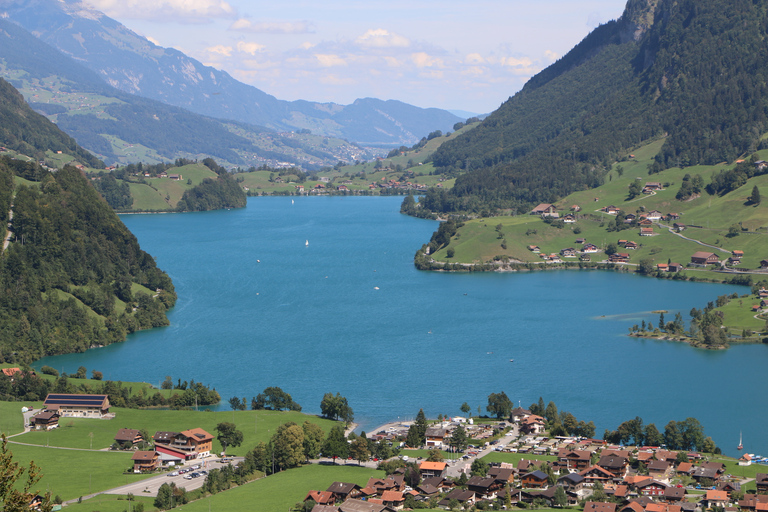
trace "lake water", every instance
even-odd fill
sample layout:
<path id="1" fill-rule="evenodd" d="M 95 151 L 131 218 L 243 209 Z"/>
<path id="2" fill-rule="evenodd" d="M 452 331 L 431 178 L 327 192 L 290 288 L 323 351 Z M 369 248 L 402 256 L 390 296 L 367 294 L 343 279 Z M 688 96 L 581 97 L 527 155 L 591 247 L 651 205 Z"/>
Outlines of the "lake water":
<path id="1" fill-rule="evenodd" d="M 625 336 L 631 324 L 659 319 L 651 310 L 666 309 L 685 313 L 724 293 L 745 292 L 743 287 L 657 280 L 608 272 L 586 271 L 456 274 L 417 271 L 412 264 L 414 252 L 430 238 L 438 223 L 399 215 L 400 198 L 312 197 L 292 198 L 250 198 L 246 209 L 187 214 L 127 215 L 121 218 L 174 281 L 180 299 L 169 316 L 172 326 L 134 334 L 124 343 L 77 354 L 48 358 L 38 361 L 73 374 L 80 365 L 103 372 L 108 380 L 143 380 L 158 385 L 167 375 L 184 380 L 194 379 L 216 387 L 225 402 L 232 396 L 251 398 L 268 386 L 280 386 L 309 412 L 317 412 L 324 392 L 346 395 L 362 428 L 369 430 L 386 421 L 413 417 L 422 406 L 429 417 L 460 414 L 459 407 L 466 400 L 476 412 L 490 393 L 502 391 L 525 407 L 543 397 L 582 420 L 596 422 L 598 434 L 638 415 L 662 429 L 668 421 L 696 417 L 726 453 L 735 454 L 739 431 L 743 430 L 746 451 L 768 455 L 768 441 L 761 427 L 768 413 L 764 374 L 768 345 L 736 346 L 726 351 L 703 351 L 678 343 L 634 339 Z"/>

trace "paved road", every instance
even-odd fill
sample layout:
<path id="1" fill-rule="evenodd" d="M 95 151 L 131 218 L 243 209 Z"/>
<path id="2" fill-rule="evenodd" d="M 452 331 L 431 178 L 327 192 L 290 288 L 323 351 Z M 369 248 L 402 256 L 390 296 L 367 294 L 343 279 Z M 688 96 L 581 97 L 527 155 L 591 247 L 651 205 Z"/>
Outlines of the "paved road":
<path id="1" fill-rule="evenodd" d="M 504 447 L 517 438 L 519 434 L 519 430 L 517 425 L 513 425 L 512 429 L 509 434 L 504 436 L 495 444 L 484 448 L 475 456 L 470 456 L 466 459 L 459 458 L 458 460 L 452 461 L 448 461 L 447 476 L 451 478 L 458 478 L 460 475 L 463 469 L 471 467 L 472 462 L 476 459 L 481 458 L 493 452 L 498 447 Z"/>
<path id="2" fill-rule="evenodd" d="M 136 482 L 81 497 L 84 501 L 100 494 L 124 495 L 130 493 L 140 496 L 156 497 L 161 484 L 174 482 L 177 487 L 184 487 L 188 492 L 199 488 L 204 484 L 205 476 L 201 476 L 193 479 L 184 479 L 188 475 L 169 476 L 171 471 Z M 208 458 L 205 469 L 209 471 L 215 468 L 220 468 L 225 466 L 230 463 L 224 464 L 220 463 L 218 458 Z M 178 466 L 174 469 L 189 468 L 194 465 L 198 464 L 202 464 L 202 460 L 193 460 L 183 466 Z M 231 462 L 234 466 L 245 459 L 242 457 L 234 457 Z M 66 502 L 67 503 L 75 503 L 77 499 Z"/>

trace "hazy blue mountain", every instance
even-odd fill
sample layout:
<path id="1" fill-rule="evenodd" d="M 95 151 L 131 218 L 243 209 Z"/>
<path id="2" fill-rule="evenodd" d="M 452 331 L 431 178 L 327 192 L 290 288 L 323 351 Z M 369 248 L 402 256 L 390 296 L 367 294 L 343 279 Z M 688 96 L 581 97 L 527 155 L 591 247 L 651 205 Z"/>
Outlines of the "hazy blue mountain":
<path id="1" fill-rule="evenodd" d="M 355 101 L 352 105 L 323 104 L 307 101 L 282 101 L 258 89 L 235 80 L 227 73 L 205 65 L 176 50 L 157 46 L 101 12 L 85 8 L 75 0 L 0 0 L 0 8 L 9 18 L 41 39 L 95 72 L 109 84 L 123 91 L 187 109 L 208 116 L 266 126 L 278 130 L 310 129 L 315 133 L 373 144 L 412 144 L 430 132 L 439 129 L 447 132 L 461 118 L 445 110 L 417 108 L 400 102 L 368 99 Z"/>
<path id="2" fill-rule="evenodd" d="M 338 140 L 323 145 L 321 140 L 312 141 L 310 136 L 282 135 L 268 128 L 232 121 L 225 121 L 194 113 L 178 107 L 123 92 L 105 83 L 96 73 L 81 65 L 10 21 L 0 19 L 0 74 L 25 93 L 34 109 L 48 116 L 83 146 L 109 163 L 139 161 L 172 161 L 178 158 L 204 158 L 209 155 L 223 164 L 246 166 L 273 165 L 279 162 L 294 164 L 310 169 L 334 164 L 340 160 L 350 161 L 368 156 L 364 150 Z"/>

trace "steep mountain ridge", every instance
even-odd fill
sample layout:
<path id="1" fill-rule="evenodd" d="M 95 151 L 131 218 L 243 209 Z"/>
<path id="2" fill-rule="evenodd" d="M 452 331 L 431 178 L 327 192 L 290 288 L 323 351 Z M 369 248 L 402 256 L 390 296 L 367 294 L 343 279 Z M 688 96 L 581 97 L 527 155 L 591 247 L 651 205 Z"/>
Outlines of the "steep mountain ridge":
<path id="1" fill-rule="evenodd" d="M 227 73 L 205 65 L 176 50 L 157 46 L 101 12 L 88 8 L 76 0 L 0 0 L 0 12 L 44 41 L 94 71 L 108 83 L 123 91 L 184 108 L 203 115 L 261 125 L 280 130 L 310 129 L 315 133 L 373 144 L 412 144 L 428 133 L 437 129 L 446 131 L 462 119 L 444 110 L 419 108 L 399 102 L 366 99 L 348 106 L 302 101 L 282 101 L 258 89 L 235 80 Z"/>
<path id="2" fill-rule="evenodd" d="M 768 52 L 764 44 L 768 22 L 765 1 L 737 0 L 725 3 L 717 0 L 630 0 L 621 18 L 598 27 L 564 57 L 534 77 L 476 129 L 442 146 L 432 158 L 439 173 L 459 176 L 453 191 L 434 194 L 427 207 L 435 211 L 486 211 L 498 208 L 526 208 L 536 202 L 551 202 L 573 191 L 600 185 L 611 162 L 629 152 L 631 148 L 656 137 L 667 136 L 661 151 L 649 172 L 657 172 L 666 167 L 733 161 L 737 156 L 753 151 L 760 146 L 760 135 L 768 129 L 768 90 L 766 83 Z"/>

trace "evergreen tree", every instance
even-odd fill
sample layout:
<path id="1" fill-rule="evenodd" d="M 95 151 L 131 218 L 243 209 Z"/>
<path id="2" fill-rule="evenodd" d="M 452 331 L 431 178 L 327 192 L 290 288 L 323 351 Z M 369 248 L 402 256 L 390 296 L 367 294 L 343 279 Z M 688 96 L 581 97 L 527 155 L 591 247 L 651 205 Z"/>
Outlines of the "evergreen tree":
<path id="1" fill-rule="evenodd" d="M 760 195 L 760 193 L 756 184 L 753 188 L 750 198 L 750 203 L 754 205 L 759 205 L 761 200 Z"/>

